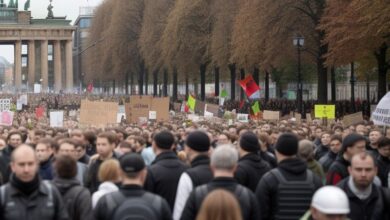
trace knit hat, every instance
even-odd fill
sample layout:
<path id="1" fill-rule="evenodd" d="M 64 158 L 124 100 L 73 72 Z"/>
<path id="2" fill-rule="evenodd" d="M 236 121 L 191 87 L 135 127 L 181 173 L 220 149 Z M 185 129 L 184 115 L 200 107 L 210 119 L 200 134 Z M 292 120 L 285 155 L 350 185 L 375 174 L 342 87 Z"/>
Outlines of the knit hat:
<path id="1" fill-rule="evenodd" d="M 162 131 L 154 135 L 154 140 L 158 148 L 169 150 L 172 146 L 174 142 L 174 137 L 172 133 L 168 131 Z"/>
<path id="2" fill-rule="evenodd" d="M 275 145 L 275 149 L 281 154 L 285 155 L 286 156 L 292 156 L 297 154 L 298 150 L 298 144 L 299 140 L 298 140 L 297 136 L 291 133 L 284 133 L 286 134 L 282 134 L 278 139 Z"/>
<path id="3" fill-rule="evenodd" d="M 193 131 L 187 136 L 186 141 L 186 145 L 192 149 L 199 152 L 207 152 L 210 148 L 210 140 L 207 134 L 201 131 Z"/>
<path id="4" fill-rule="evenodd" d="M 356 133 L 353 133 L 348 135 L 343 139 L 342 148 L 341 152 L 345 152 L 348 147 L 352 147 L 356 142 L 361 141 L 366 141 L 365 137 L 361 135 Z"/>
<path id="5" fill-rule="evenodd" d="M 126 153 L 119 158 L 120 166 L 124 173 L 135 173 L 140 171 L 144 169 L 145 167 L 145 163 L 143 159 L 139 154 L 135 153 Z"/>
<path id="6" fill-rule="evenodd" d="M 258 138 L 253 132 L 248 131 L 248 132 L 243 133 L 240 137 L 240 139 L 239 146 L 244 150 L 248 152 L 256 152 L 260 150 L 260 146 Z"/>

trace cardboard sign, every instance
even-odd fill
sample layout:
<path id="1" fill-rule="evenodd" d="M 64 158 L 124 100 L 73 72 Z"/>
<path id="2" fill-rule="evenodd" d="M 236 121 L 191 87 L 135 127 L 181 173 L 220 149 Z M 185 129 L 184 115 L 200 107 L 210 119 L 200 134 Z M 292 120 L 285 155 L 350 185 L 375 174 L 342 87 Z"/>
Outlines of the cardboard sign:
<path id="1" fill-rule="evenodd" d="M 177 112 L 181 112 L 181 109 L 182 103 L 175 103 L 173 104 L 174 106 L 174 111 Z"/>
<path id="2" fill-rule="evenodd" d="M 358 112 L 356 113 L 344 116 L 343 119 L 343 125 L 346 127 L 350 126 L 363 121 L 364 120 L 363 118 L 363 114 L 362 112 Z"/>
<path id="3" fill-rule="evenodd" d="M 266 120 L 279 120 L 280 118 L 280 112 L 278 111 L 271 111 L 265 110 L 263 113 L 263 119 Z"/>
<path id="4" fill-rule="evenodd" d="M 335 119 L 335 105 L 315 105 L 315 118 L 320 118 Z"/>
<path id="5" fill-rule="evenodd" d="M 204 115 L 206 103 L 202 101 L 198 100 L 196 100 L 195 111 L 195 113 L 200 115 Z"/>
<path id="6" fill-rule="evenodd" d="M 140 116 L 147 119 L 149 115 L 149 111 L 156 111 L 156 115 L 157 115 L 155 120 L 160 121 L 169 121 L 169 97 L 159 98 L 155 98 L 151 96 L 130 96 L 130 103 L 126 103 L 125 108 L 127 118 L 130 122 L 134 123 L 138 123 Z"/>
<path id="7" fill-rule="evenodd" d="M 50 127 L 63 127 L 64 116 L 64 112 L 62 111 L 53 111 L 51 112 L 50 113 Z"/>
<path id="8" fill-rule="evenodd" d="M 302 116 L 300 113 L 294 113 L 294 115 L 296 119 L 296 121 L 300 123 L 301 122 Z"/>
<path id="9" fill-rule="evenodd" d="M 248 114 L 239 114 L 241 113 L 237 114 L 237 120 L 244 123 L 248 123 L 249 121 L 249 120 L 248 116 L 249 118 Z"/>
<path id="10" fill-rule="evenodd" d="M 215 116 L 219 116 L 219 106 L 217 105 L 211 104 L 207 104 L 206 107 L 206 111 L 213 114 Z"/>
<path id="11" fill-rule="evenodd" d="M 156 111 L 157 115 L 156 120 L 159 121 L 169 121 L 169 107 L 170 101 L 169 97 L 164 97 L 160 98 L 152 98 L 152 101 L 150 111 Z M 147 118 L 147 115 L 146 116 Z"/>
<path id="12" fill-rule="evenodd" d="M 157 118 L 157 112 L 155 111 L 149 111 L 149 120 L 156 120 Z"/>
<path id="13" fill-rule="evenodd" d="M 115 102 L 106 102 L 94 101 L 82 100 L 81 102 L 80 113 L 80 124 L 85 125 L 101 126 L 105 126 L 108 124 L 115 124 L 117 120 L 118 104 Z"/>
<path id="14" fill-rule="evenodd" d="M 13 120 L 14 112 L 8 111 L 4 111 L 0 112 L 0 125 L 7 126 L 12 126 Z"/>
<path id="15" fill-rule="evenodd" d="M 309 124 L 310 123 L 312 122 L 312 118 L 310 113 L 306 113 L 306 120 Z"/>
<path id="16" fill-rule="evenodd" d="M 1 113 L 3 111 L 9 111 L 11 107 L 11 99 L 0 99 L 0 109 Z"/>

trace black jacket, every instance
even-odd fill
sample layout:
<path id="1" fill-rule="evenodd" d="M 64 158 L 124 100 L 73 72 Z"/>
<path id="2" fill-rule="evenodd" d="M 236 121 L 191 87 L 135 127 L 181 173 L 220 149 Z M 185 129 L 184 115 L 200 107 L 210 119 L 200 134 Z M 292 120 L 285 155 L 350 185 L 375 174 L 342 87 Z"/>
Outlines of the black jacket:
<path id="1" fill-rule="evenodd" d="M 11 155 L 14 149 L 14 147 L 7 145 L 0 153 L 0 170 L 2 178 L 3 183 L 7 183 L 9 179 L 11 173 L 10 164 L 11 159 Z"/>
<path id="2" fill-rule="evenodd" d="M 262 219 L 270 220 L 275 219 L 275 215 L 278 208 L 278 197 L 277 195 L 279 182 L 277 178 L 269 172 L 267 172 L 260 181 L 257 187 L 256 191 L 256 195 L 261 211 Z M 306 163 L 300 159 L 296 158 L 284 159 L 286 160 L 281 161 L 275 169 L 279 169 L 282 174 L 286 179 L 288 181 L 306 181 L 307 169 L 308 169 Z M 315 190 L 321 187 L 322 185 L 321 179 L 318 176 L 314 175 L 314 183 Z"/>
<path id="3" fill-rule="evenodd" d="M 92 219 L 92 206 L 91 195 L 89 190 L 80 185 L 79 181 L 76 179 L 61 179 L 56 177 L 52 182 L 57 188 L 61 194 L 65 205 L 69 215 L 70 219 L 75 220 L 87 220 Z"/>
<path id="4" fill-rule="evenodd" d="M 90 156 L 86 154 L 77 161 L 85 164 L 89 164 L 90 160 Z"/>
<path id="5" fill-rule="evenodd" d="M 252 153 L 250 153 L 246 155 L 239 159 L 237 169 L 235 173 L 235 178 L 238 182 L 240 184 L 252 190 L 252 192 L 255 192 L 257 186 L 262 176 L 270 170 L 271 170 L 270 166 L 264 161 L 263 161 L 259 155 Z"/>
<path id="6" fill-rule="evenodd" d="M 274 154 L 268 151 L 262 152 L 264 151 L 260 151 L 259 155 L 260 155 L 261 158 L 269 164 L 271 168 L 273 168 L 277 167 L 277 162 L 276 158 Z"/>
<path id="7" fill-rule="evenodd" d="M 196 157 L 191 161 L 191 168 L 190 168 L 185 171 L 189 176 L 192 180 L 193 188 L 196 188 L 197 186 L 205 184 L 209 182 L 213 179 L 213 175 L 211 170 L 210 167 L 210 160 L 208 156 L 204 155 L 200 155 Z"/>
<path id="8" fill-rule="evenodd" d="M 38 220 L 68 220 L 68 214 L 64 205 L 60 194 L 55 186 L 51 185 L 50 189 L 41 181 L 38 188 L 28 196 L 24 195 L 17 187 L 10 183 L 8 183 L 3 187 L 6 187 L 5 192 L 5 201 L 0 201 L 0 220 Z M 52 202 L 50 205 L 49 201 L 50 193 L 52 196 Z M 7 204 L 5 207 L 1 204 Z M 12 203 L 14 205 L 7 205 Z"/>
<path id="9" fill-rule="evenodd" d="M 91 194 L 92 194 L 97 191 L 99 186 L 101 182 L 98 179 L 98 172 L 101 165 L 104 161 L 99 158 L 93 161 L 92 161 L 87 170 L 87 174 L 85 182 L 85 186 L 90 190 Z M 117 159 L 118 158 L 114 152 L 112 158 L 115 159 Z"/>
<path id="10" fill-rule="evenodd" d="M 109 205 L 107 200 L 107 196 L 102 196 L 104 197 L 100 198 L 93 212 L 94 212 L 94 216 L 95 220 L 111 220 L 114 214 L 115 208 L 117 208 L 117 206 L 113 206 Z M 124 196 L 125 198 L 136 197 L 141 197 L 147 192 L 141 188 L 143 187 L 136 185 L 125 185 L 120 187 L 120 191 Z M 161 210 L 158 210 L 159 215 L 157 216 L 160 216 L 160 220 L 171 220 L 172 218 L 171 211 L 166 201 L 162 199 L 163 203 L 162 202 Z"/>
<path id="11" fill-rule="evenodd" d="M 178 184 L 181 174 L 188 169 L 188 166 L 179 159 L 174 152 L 170 151 L 168 152 L 164 152 L 158 155 L 153 162 L 148 168 L 147 177 L 144 186 L 145 190 L 161 196 L 166 199 L 172 211 L 173 210 L 176 194 Z"/>
<path id="12" fill-rule="evenodd" d="M 322 156 L 318 162 L 322 165 L 323 168 L 325 173 L 328 171 L 331 165 L 335 160 L 337 157 L 337 153 L 335 153 L 330 150 L 329 150 L 327 154 L 326 153 L 323 157 Z"/>
<path id="13" fill-rule="evenodd" d="M 390 170 L 390 159 L 379 155 L 377 159 L 378 173 L 379 174 L 377 174 L 382 183 L 383 188 L 384 187 L 388 187 L 388 177 Z"/>
<path id="14" fill-rule="evenodd" d="M 388 213 L 389 207 L 385 207 L 384 202 L 383 192 L 381 188 L 376 186 L 375 184 L 372 184 L 372 192 L 370 196 L 365 200 L 361 200 L 353 193 L 348 185 L 349 177 L 341 181 L 337 186 L 341 188 L 346 193 L 349 200 L 350 209 L 349 218 L 355 220 L 381 220 L 388 219 Z"/>
<path id="15" fill-rule="evenodd" d="M 239 195 L 236 195 L 235 191 L 238 184 L 234 178 L 226 177 L 218 177 L 207 184 L 208 193 L 215 189 L 219 189 L 221 188 L 229 191 L 233 193 L 236 197 L 240 204 L 243 217 L 243 220 L 256 220 L 260 219 L 260 211 L 258 208 L 258 204 L 255 195 L 248 189 L 249 195 L 249 201 L 250 206 L 244 205 L 245 203 L 239 199 L 238 200 Z M 180 220 L 195 220 L 197 215 L 200 208 L 197 203 L 197 199 L 202 202 L 205 198 L 196 198 L 194 190 L 190 195 L 187 201 Z"/>
<path id="16" fill-rule="evenodd" d="M 53 173 L 52 158 L 54 157 L 50 157 L 47 161 L 40 163 L 39 173 L 40 177 L 44 180 L 52 180 L 53 178 Z"/>
<path id="17" fill-rule="evenodd" d="M 329 147 L 327 146 L 325 146 L 321 144 L 321 145 L 318 146 L 315 151 L 315 155 L 314 157 L 316 161 L 317 159 L 317 161 L 322 157 L 328 153 L 329 149 Z"/>
<path id="18" fill-rule="evenodd" d="M 345 178 L 349 176 L 348 167 L 350 166 L 350 162 L 345 159 L 344 159 L 343 155 L 338 155 L 336 159 L 332 164 L 329 169 L 326 178 L 326 184 L 329 185 L 335 185 Z"/>

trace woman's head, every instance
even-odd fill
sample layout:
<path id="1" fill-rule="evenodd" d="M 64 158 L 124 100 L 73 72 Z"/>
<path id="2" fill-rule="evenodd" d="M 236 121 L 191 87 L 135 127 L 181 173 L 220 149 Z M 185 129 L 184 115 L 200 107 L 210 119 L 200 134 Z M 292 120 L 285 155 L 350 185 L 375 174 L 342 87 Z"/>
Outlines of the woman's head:
<path id="1" fill-rule="evenodd" d="M 104 182 L 108 181 L 111 182 L 120 182 L 121 175 L 120 172 L 120 166 L 118 161 L 114 159 L 110 159 L 105 161 L 101 164 L 101 165 L 99 169 L 98 176 L 99 181 Z"/>
<path id="2" fill-rule="evenodd" d="M 216 189 L 209 193 L 206 197 L 202 203 L 200 210 L 197 216 L 196 220 L 242 220 L 241 208 L 237 200 L 232 193 L 225 190 L 220 189 Z"/>

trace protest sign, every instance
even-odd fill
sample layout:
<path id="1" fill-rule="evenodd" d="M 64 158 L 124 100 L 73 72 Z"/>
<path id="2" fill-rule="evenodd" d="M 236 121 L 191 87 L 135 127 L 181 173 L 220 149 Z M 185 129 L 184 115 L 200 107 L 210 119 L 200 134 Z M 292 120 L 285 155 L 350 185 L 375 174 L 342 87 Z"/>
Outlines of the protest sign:
<path id="1" fill-rule="evenodd" d="M 343 123 L 344 127 L 347 127 L 363 121 L 363 116 L 362 112 L 357 112 L 357 113 L 346 115 L 343 117 Z"/>
<path id="2" fill-rule="evenodd" d="M 125 118 L 126 120 L 126 114 L 124 113 L 117 113 L 117 123 L 121 123 L 123 117 L 124 120 Z"/>
<path id="3" fill-rule="evenodd" d="M 315 105 L 315 118 L 320 118 L 335 119 L 335 105 Z"/>
<path id="4" fill-rule="evenodd" d="M 195 113 L 200 115 L 204 115 L 205 107 L 206 103 L 202 101 L 198 100 L 196 100 L 195 111 Z"/>
<path id="5" fill-rule="evenodd" d="M 7 126 L 12 126 L 14 114 L 14 112 L 10 111 L 4 111 L 0 112 L 1 115 L 0 120 L 0 125 Z"/>
<path id="6" fill-rule="evenodd" d="M 34 93 L 40 93 L 41 91 L 41 84 L 34 84 Z"/>
<path id="7" fill-rule="evenodd" d="M 107 125 L 108 124 L 115 124 L 117 120 L 118 106 L 119 105 L 115 102 L 106 102 L 94 101 L 83 100 L 81 101 L 80 116 L 80 124 L 84 125 L 103 126 Z"/>
<path id="8" fill-rule="evenodd" d="M 0 99 L 0 111 L 9 111 L 11 107 L 11 99 Z"/>
<path id="9" fill-rule="evenodd" d="M 138 123 L 140 117 L 148 117 L 149 110 L 151 109 L 151 101 L 153 97 L 151 96 L 131 96 L 130 99 L 130 103 L 125 103 L 126 118 L 129 122 L 136 123 Z"/>
<path id="10" fill-rule="evenodd" d="M 63 127 L 64 113 L 63 111 L 54 111 L 50 112 L 50 127 Z"/>
<path id="11" fill-rule="evenodd" d="M 239 122 L 248 123 L 249 121 L 248 114 L 242 114 L 238 113 L 237 115 L 237 119 Z"/>
<path id="12" fill-rule="evenodd" d="M 206 111 L 213 114 L 214 116 L 219 117 L 219 107 L 218 105 L 210 104 L 206 104 Z"/>
<path id="13" fill-rule="evenodd" d="M 16 106 L 16 110 L 20 111 L 21 109 L 22 111 L 23 106 L 22 102 L 20 102 L 22 101 L 18 99 L 17 102 Z"/>
<path id="14" fill-rule="evenodd" d="M 42 107 L 37 107 L 35 110 L 36 119 L 37 117 L 38 119 L 44 116 L 45 109 Z"/>
<path id="15" fill-rule="evenodd" d="M 157 98 L 152 98 L 152 101 L 150 111 L 156 111 L 157 115 L 156 120 L 159 121 L 169 121 L 169 104 L 170 102 L 169 97 L 158 98 L 156 97 Z M 148 116 L 147 114 L 146 117 Z"/>
<path id="16" fill-rule="evenodd" d="M 28 98 L 27 94 L 24 94 L 20 96 L 18 100 L 20 100 L 21 104 L 26 105 L 28 104 Z"/>
<path id="17" fill-rule="evenodd" d="M 279 120 L 280 118 L 280 112 L 278 111 L 271 111 L 265 110 L 263 113 L 263 119 L 266 120 Z"/>
<path id="18" fill-rule="evenodd" d="M 157 112 L 155 111 L 149 111 L 149 120 L 156 120 L 157 118 Z"/>
<path id="19" fill-rule="evenodd" d="M 374 112 L 372 113 L 372 117 L 371 117 L 375 125 L 390 126 L 390 92 L 388 92 L 380 101 L 376 107 Z"/>

